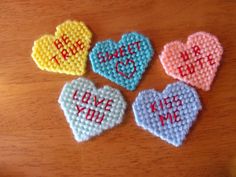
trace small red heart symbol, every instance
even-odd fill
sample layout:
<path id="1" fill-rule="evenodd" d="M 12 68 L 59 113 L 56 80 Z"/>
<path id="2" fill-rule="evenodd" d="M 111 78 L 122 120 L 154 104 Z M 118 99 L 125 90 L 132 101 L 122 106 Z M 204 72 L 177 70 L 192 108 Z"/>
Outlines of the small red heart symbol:
<path id="1" fill-rule="evenodd" d="M 175 78 L 183 81 L 191 85 L 202 89 L 206 91 L 210 89 L 210 86 L 213 81 L 223 53 L 223 48 L 218 40 L 215 36 L 205 32 L 198 32 L 189 36 L 186 44 L 179 41 L 174 41 L 169 43 L 165 45 L 160 57 L 161 62 L 167 74 Z"/>
<path id="2" fill-rule="evenodd" d="M 126 77 L 128 79 L 132 78 L 133 74 L 136 72 L 136 68 L 135 63 L 133 60 L 129 59 L 127 59 L 125 63 L 125 65 L 122 61 L 118 61 L 116 64 L 116 69 L 117 73 L 118 73 L 124 77 Z M 120 65 L 127 66 L 130 64 L 132 64 L 133 68 L 134 68 L 132 72 L 128 74 L 125 73 L 118 68 L 122 68 L 118 66 Z"/>

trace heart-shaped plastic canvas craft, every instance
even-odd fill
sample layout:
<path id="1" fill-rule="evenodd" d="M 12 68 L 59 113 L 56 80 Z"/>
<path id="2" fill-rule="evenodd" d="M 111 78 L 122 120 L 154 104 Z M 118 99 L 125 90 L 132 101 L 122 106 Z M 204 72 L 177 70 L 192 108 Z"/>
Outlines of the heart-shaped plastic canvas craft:
<path id="1" fill-rule="evenodd" d="M 96 43 L 95 47 L 94 47 L 89 55 L 93 70 L 95 72 L 124 87 L 129 90 L 134 90 L 141 79 L 143 73 L 147 67 L 149 62 L 153 55 L 153 50 L 150 42 L 148 38 L 136 32 L 133 32 L 122 35 L 121 40 L 117 43 L 111 40 L 108 40 Z"/>
<path id="2" fill-rule="evenodd" d="M 220 65 L 220 61 L 223 53 L 223 49 L 221 45 L 216 37 L 208 33 L 204 32 L 198 32 L 189 36 L 186 45 L 179 41 L 175 41 L 165 45 L 160 57 L 161 62 L 167 74 L 175 78 L 185 82 L 191 85 L 202 89 L 208 91 L 214 78 L 217 71 L 218 66 Z"/>
<path id="3" fill-rule="evenodd" d="M 122 122 L 122 118 L 126 107 L 126 103 L 123 98 L 120 92 L 117 90 L 108 86 L 104 86 L 103 88 L 97 89 L 92 82 L 83 78 L 78 78 L 80 79 L 74 80 L 70 83 L 66 83 L 60 95 L 59 100 L 60 105 L 73 132 L 75 139 L 80 142 L 85 141 L 97 135 L 101 134 L 104 130 L 110 129 Z"/>
<path id="4" fill-rule="evenodd" d="M 133 104 L 133 111 L 135 116 L 135 120 L 137 124 L 150 132 L 171 144 L 175 146 L 180 146 L 185 138 L 193 122 L 196 120 L 199 110 L 201 110 L 201 104 L 197 93 L 194 88 L 191 87 L 182 82 L 176 82 L 168 85 L 162 93 L 158 92 L 153 89 L 147 90 L 140 92 L 138 96 Z"/>
<path id="5" fill-rule="evenodd" d="M 32 57 L 35 62 L 40 69 L 55 72 L 68 74 L 75 75 L 83 75 L 86 70 L 86 66 L 88 51 L 91 42 L 92 34 L 83 22 L 71 21 L 68 20 L 56 27 L 55 36 L 51 35 L 45 35 L 40 38 L 34 42 L 34 45 L 32 49 Z"/>

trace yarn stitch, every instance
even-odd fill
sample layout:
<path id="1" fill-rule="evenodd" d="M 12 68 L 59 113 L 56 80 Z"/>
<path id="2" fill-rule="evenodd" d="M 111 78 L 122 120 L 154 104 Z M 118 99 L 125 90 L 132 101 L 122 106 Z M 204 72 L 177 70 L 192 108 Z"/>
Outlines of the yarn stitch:
<path id="1" fill-rule="evenodd" d="M 140 126 L 154 135 L 157 136 L 171 144 L 177 147 L 182 144 L 192 124 L 196 120 L 198 113 L 202 107 L 197 93 L 194 88 L 191 87 L 182 82 L 176 82 L 167 86 L 162 93 L 158 92 L 153 89 L 143 91 L 139 93 L 132 106 L 135 117 L 135 120 L 138 126 Z"/>
<path id="2" fill-rule="evenodd" d="M 35 62 L 40 69 L 49 71 L 53 72 L 69 74 L 74 75 L 83 75 L 86 70 L 86 64 L 88 52 L 90 45 L 92 34 L 83 22 L 72 21 L 68 20 L 56 27 L 55 36 L 51 35 L 45 35 L 41 37 L 35 41 L 32 50 L 32 57 Z"/>
<path id="3" fill-rule="evenodd" d="M 85 141 L 91 138 L 100 134 L 104 131 L 112 128 L 122 122 L 123 117 L 126 106 L 126 103 L 119 91 L 115 89 L 108 86 L 104 86 L 103 88 L 97 89 L 92 82 L 84 78 L 80 78 L 68 83 L 66 83 L 63 88 L 58 101 L 61 107 L 64 112 L 66 119 L 70 126 L 74 135 L 75 139 L 79 142 Z"/>
<path id="4" fill-rule="evenodd" d="M 136 32 L 126 33 L 126 34 L 122 35 L 121 40 L 117 43 L 111 40 L 108 40 L 96 43 L 89 55 L 92 66 L 94 72 L 99 74 L 114 82 L 119 85 L 124 87 L 129 90 L 134 90 L 141 79 L 143 73 L 147 67 L 149 62 L 153 55 L 153 50 L 150 42 L 148 38 Z"/>
<path id="5" fill-rule="evenodd" d="M 211 83 L 212 83 L 218 68 L 223 53 L 223 49 L 220 43 L 216 37 L 208 33 L 204 32 L 198 32 L 189 36 L 186 44 L 181 43 L 183 42 L 177 41 L 171 42 L 165 45 L 160 57 L 161 62 L 167 74 L 175 78 L 185 82 L 191 85 L 202 89 L 206 91 L 210 90 Z"/>

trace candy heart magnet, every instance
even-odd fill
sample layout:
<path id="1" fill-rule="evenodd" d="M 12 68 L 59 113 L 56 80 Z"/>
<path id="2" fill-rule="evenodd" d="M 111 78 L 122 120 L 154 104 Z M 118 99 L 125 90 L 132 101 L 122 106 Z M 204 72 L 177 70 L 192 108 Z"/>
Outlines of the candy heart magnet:
<path id="1" fill-rule="evenodd" d="M 135 120 L 137 124 L 150 132 L 171 144 L 175 146 L 180 146 L 185 138 L 192 124 L 197 117 L 199 110 L 201 110 L 201 104 L 198 95 L 194 89 L 185 84 L 181 82 L 176 82 L 178 83 L 169 84 L 161 94 L 153 89 L 147 90 L 140 92 L 138 96 L 133 104 L 133 111 L 135 116 Z"/>
<path id="2" fill-rule="evenodd" d="M 221 45 L 216 37 L 208 33 L 204 32 L 198 32 L 189 36 L 186 44 L 180 43 L 182 42 L 176 41 L 172 42 L 165 45 L 160 57 L 161 62 L 167 74 L 175 78 L 183 81 L 206 91 L 208 91 L 217 71 L 223 53 L 223 49 Z"/>
<path id="3" fill-rule="evenodd" d="M 99 134 L 108 129 L 110 129 L 122 122 L 122 118 L 126 107 L 126 103 L 123 98 L 119 91 L 108 86 L 104 86 L 103 88 L 97 89 L 92 82 L 83 78 L 78 78 L 80 79 L 74 80 L 70 83 L 66 83 L 61 93 L 58 101 L 73 132 L 75 139 L 80 142 L 87 140 Z"/>
<path id="4" fill-rule="evenodd" d="M 95 47 L 94 47 L 89 55 L 93 70 L 95 72 L 124 87 L 129 90 L 134 90 L 141 79 L 142 75 L 146 68 L 153 55 L 153 50 L 149 39 L 140 34 L 135 32 L 131 32 L 123 35 L 120 41 L 117 43 L 111 40 L 108 40 L 96 43 Z"/>
<path id="5" fill-rule="evenodd" d="M 88 28 L 87 28 L 83 22 L 69 21 L 65 21 L 65 22 L 56 27 L 55 36 L 51 35 L 45 35 L 40 38 L 34 42 L 34 45 L 32 49 L 32 57 L 35 62 L 40 69 L 55 72 L 68 74 L 75 75 L 81 75 L 85 74 L 87 57 L 92 35 Z"/>

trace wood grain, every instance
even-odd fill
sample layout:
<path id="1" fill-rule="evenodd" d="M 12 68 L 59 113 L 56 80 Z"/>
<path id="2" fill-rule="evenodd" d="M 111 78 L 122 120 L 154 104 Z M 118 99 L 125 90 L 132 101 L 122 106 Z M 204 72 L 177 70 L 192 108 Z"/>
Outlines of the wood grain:
<path id="1" fill-rule="evenodd" d="M 161 0 L 143 0 L 77 1 L 52 0 L 48 1 L 12 0 L 0 0 L 0 7 L 0 108 L 0 177 L 7 177 L 98 177 L 124 176 L 131 177 L 164 177 L 219 177 L 236 176 L 236 86 L 236 2 L 228 0 L 203 0 L 195 1 Z M 81 20 L 85 22 L 94 33 L 93 44 L 97 41 L 111 38 L 117 41 L 123 33 L 131 31 L 141 32 L 150 38 L 155 48 L 155 55 L 138 88 L 133 93 L 124 89 L 92 72 L 90 64 L 88 64 L 88 73 L 84 76 L 94 81 L 99 86 L 106 84 L 121 90 L 129 104 L 123 124 L 88 142 L 79 144 L 74 139 L 63 114 L 57 102 L 59 94 L 65 82 L 77 78 L 73 76 L 44 72 L 38 69 L 31 58 L 31 50 L 34 40 L 46 33 L 54 33 L 55 26 L 68 19 Z M 208 93 L 198 89 L 204 108 L 182 147 L 176 148 L 153 136 L 149 133 L 136 126 L 131 108 L 131 104 L 140 90 L 151 88 L 161 90 L 174 80 L 166 75 L 160 63 L 158 55 L 161 51 L 164 44 L 177 39 L 185 41 L 188 35 L 197 31 L 206 31 L 214 34 L 218 37 L 224 48 L 223 60 L 211 89 Z"/>

